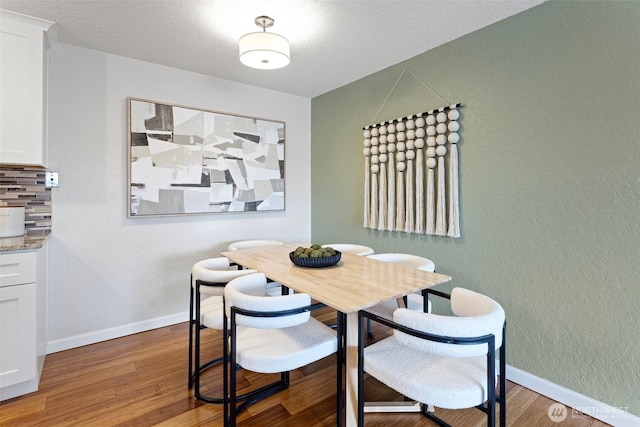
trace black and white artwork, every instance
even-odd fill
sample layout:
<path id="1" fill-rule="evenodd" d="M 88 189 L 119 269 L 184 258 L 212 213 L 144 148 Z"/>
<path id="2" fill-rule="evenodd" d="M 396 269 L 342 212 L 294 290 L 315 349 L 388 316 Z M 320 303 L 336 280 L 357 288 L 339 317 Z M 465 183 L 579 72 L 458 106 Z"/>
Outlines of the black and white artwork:
<path id="1" fill-rule="evenodd" d="M 284 161 L 285 123 L 281 122 L 193 108 L 134 98 L 127 98 L 129 171 L 128 217 L 167 216 L 194 214 L 281 211 L 285 206 Z"/>

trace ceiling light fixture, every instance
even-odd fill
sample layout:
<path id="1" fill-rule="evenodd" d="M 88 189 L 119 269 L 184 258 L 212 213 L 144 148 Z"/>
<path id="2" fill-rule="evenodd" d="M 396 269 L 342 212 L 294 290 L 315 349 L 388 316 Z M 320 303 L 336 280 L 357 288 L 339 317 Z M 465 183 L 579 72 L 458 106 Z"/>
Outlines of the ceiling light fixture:
<path id="1" fill-rule="evenodd" d="M 275 33 L 267 33 L 265 29 L 274 25 L 274 20 L 266 16 L 260 16 L 255 19 L 255 24 L 262 28 L 263 32 L 255 32 L 246 34 L 239 39 L 239 57 L 241 62 L 245 65 L 253 68 L 264 69 L 275 69 L 284 67 L 290 63 L 290 52 L 289 41 L 284 37 Z"/>

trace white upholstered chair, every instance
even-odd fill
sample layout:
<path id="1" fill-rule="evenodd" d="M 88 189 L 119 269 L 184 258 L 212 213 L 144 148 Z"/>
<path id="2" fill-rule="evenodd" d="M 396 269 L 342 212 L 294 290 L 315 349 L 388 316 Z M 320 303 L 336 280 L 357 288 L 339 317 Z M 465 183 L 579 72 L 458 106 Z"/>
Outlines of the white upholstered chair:
<path id="1" fill-rule="evenodd" d="M 374 254 L 374 250 L 370 247 L 362 245 L 355 244 L 341 243 L 336 243 L 332 244 L 326 244 L 321 246 L 326 247 L 330 247 L 334 249 L 343 253 L 349 253 L 361 256 L 366 256 Z"/>
<path id="2" fill-rule="evenodd" d="M 454 288 L 450 295 L 432 290 L 427 292 L 449 299 L 453 316 L 444 316 L 401 308 L 394 312 L 393 321 L 364 311 L 359 312 L 359 341 L 360 353 L 358 366 L 359 376 L 359 425 L 364 425 L 364 376 L 365 372 L 405 396 L 422 403 L 422 413 L 440 425 L 449 425 L 427 409 L 426 402 L 436 407 L 451 409 L 459 409 L 476 407 L 486 413 L 488 425 L 494 426 L 496 421 L 496 403 L 500 403 L 500 426 L 506 426 L 505 333 L 506 326 L 504 309 L 495 301 L 484 295 L 462 288 Z M 370 318 L 394 329 L 392 335 L 364 348 L 364 318 Z M 496 372 L 496 353 L 499 349 L 499 372 Z M 499 374 L 499 396 L 496 390 L 497 374 Z"/>
<path id="3" fill-rule="evenodd" d="M 342 349 L 341 342 L 338 338 L 342 333 L 342 322 L 339 323 L 337 332 L 309 315 L 311 311 L 324 305 L 320 304 L 311 305 L 311 299 L 308 294 L 300 293 L 277 296 L 267 296 L 267 278 L 261 272 L 232 280 L 224 289 L 224 302 L 228 317 L 229 326 L 226 330 L 224 344 L 229 347 L 228 351 L 229 363 L 225 363 L 225 382 L 225 388 L 228 392 L 228 398 L 225 404 L 225 425 L 235 426 L 235 422 L 238 412 L 253 403 L 288 387 L 289 383 L 289 372 L 334 354 L 337 358 L 337 410 L 339 424 L 341 420 L 342 376 Z M 250 392 L 248 398 L 239 405 L 237 395 L 237 372 L 239 368 L 258 373 L 281 373 L 280 380 Z"/>
<path id="4" fill-rule="evenodd" d="M 372 259 L 376 259 L 380 261 L 399 264 L 430 272 L 435 272 L 435 265 L 433 261 L 427 258 L 411 254 L 401 253 L 380 253 L 367 256 Z M 407 295 L 404 299 L 405 307 L 414 310 L 429 312 L 432 308 L 429 300 L 424 298 L 420 293 Z M 367 311 L 392 320 L 393 313 L 399 306 L 397 301 L 393 300 L 389 300 L 368 308 Z M 367 320 L 367 333 L 374 342 L 376 337 L 371 333 L 370 322 Z"/>
<path id="5" fill-rule="evenodd" d="M 380 253 L 367 256 L 370 258 L 391 263 L 399 264 L 425 271 L 431 272 L 435 272 L 435 265 L 433 261 L 427 258 L 411 254 L 401 253 Z M 426 299 L 427 307 L 424 306 L 425 300 L 421 294 L 417 293 L 408 295 L 405 300 L 406 307 L 412 310 L 426 311 L 430 311 L 430 303 Z M 381 316 L 391 319 L 394 311 L 398 308 L 397 301 L 391 300 L 372 307 L 367 310 Z"/>
<path id="6" fill-rule="evenodd" d="M 284 242 L 276 240 L 265 240 L 257 239 L 255 240 L 247 240 L 232 242 L 228 247 L 228 251 L 233 251 L 250 248 L 266 246 L 276 246 L 283 245 Z"/>
<path id="7" fill-rule="evenodd" d="M 284 242 L 279 240 L 257 239 L 251 240 L 245 240 L 233 242 L 228 246 L 228 251 L 234 251 L 251 248 L 259 247 L 280 246 L 284 244 Z M 282 294 L 282 288 L 281 284 L 269 280 L 268 285 L 268 291 L 269 295 L 276 296 Z M 291 290 L 286 291 L 291 293 Z"/>
<path id="8" fill-rule="evenodd" d="M 205 369 L 223 362 L 223 357 L 216 358 L 203 363 L 200 359 L 201 349 L 201 330 L 207 328 L 222 331 L 224 314 L 223 305 L 223 289 L 232 279 L 257 272 L 253 270 L 241 270 L 231 265 L 227 257 L 213 257 L 196 262 L 192 267 L 190 285 L 189 369 L 188 387 L 191 388 L 195 384 L 194 396 L 200 400 L 210 403 L 223 403 L 222 397 L 213 397 L 205 395 L 200 392 L 200 375 Z"/>

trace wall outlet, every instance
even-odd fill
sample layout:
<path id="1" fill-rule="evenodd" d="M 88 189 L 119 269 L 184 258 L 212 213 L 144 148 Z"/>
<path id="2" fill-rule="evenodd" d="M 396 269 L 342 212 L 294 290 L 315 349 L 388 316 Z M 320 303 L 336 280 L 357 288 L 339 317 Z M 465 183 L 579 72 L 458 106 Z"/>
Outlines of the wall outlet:
<path id="1" fill-rule="evenodd" d="M 58 172 L 51 172 L 47 171 L 45 174 L 45 186 L 49 188 L 55 188 L 59 186 L 58 176 Z"/>

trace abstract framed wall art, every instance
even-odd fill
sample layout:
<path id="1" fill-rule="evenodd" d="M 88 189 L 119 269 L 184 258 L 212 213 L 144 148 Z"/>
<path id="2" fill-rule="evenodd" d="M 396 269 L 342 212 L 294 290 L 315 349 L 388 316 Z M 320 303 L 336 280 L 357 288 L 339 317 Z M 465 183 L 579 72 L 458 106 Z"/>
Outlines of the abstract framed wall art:
<path id="1" fill-rule="evenodd" d="M 284 157 L 285 135 L 285 122 L 277 121 L 200 109 L 129 97 L 127 101 L 128 135 L 128 217 L 169 216 L 200 214 L 281 211 L 285 209 Z"/>

